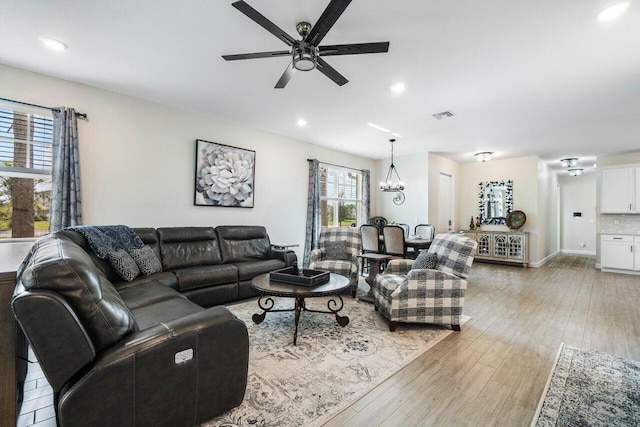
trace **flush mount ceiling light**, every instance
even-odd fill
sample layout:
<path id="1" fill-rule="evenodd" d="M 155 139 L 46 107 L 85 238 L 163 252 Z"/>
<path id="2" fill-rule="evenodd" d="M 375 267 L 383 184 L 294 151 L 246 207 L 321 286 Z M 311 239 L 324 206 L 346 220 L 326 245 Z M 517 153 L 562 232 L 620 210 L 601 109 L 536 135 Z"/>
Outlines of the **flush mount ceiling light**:
<path id="1" fill-rule="evenodd" d="M 617 18 L 623 14 L 627 10 L 630 5 L 631 1 L 626 1 L 624 2 L 616 3 L 602 10 L 599 15 L 599 19 L 606 22 L 611 21 Z"/>
<path id="2" fill-rule="evenodd" d="M 395 84 L 389 88 L 395 93 L 401 93 L 405 91 L 406 87 L 404 82 L 399 82 Z"/>
<path id="3" fill-rule="evenodd" d="M 574 168 L 568 170 L 570 176 L 577 176 L 582 175 L 583 171 L 583 169 L 581 168 Z"/>
<path id="4" fill-rule="evenodd" d="M 493 152 L 479 152 L 474 155 L 479 162 L 485 162 L 491 159 Z"/>
<path id="5" fill-rule="evenodd" d="M 297 122 L 297 125 L 302 127 L 307 125 L 307 121 L 303 119 L 299 119 Z"/>
<path id="6" fill-rule="evenodd" d="M 578 159 L 579 158 L 565 158 L 560 160 L 563 167 L 573 167 L 577 165 Z"/>
<path id="7" fill-rule="evenodd" d="M 50 49 L 56 51 L 63 51 L 69 47 L 64 43 L 58 40 L 51 38 L 45 37 L 41 37 L 40 39 L 42 43 L 43 43 Z"/>

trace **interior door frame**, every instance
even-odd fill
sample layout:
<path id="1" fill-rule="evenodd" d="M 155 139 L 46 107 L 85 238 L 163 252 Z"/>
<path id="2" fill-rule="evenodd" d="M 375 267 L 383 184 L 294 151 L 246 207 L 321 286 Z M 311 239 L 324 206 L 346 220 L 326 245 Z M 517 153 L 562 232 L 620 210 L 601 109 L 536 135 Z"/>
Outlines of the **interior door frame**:
<path id="1" fill-rule="evenodd" d="M 441 174 L 450 178 L 450 192 L 449 196 L 450 204 L 450 219 L 451 223 L 448 231 L 455 231 L 455 175 L 452 173 L 439 170 L 438 175 L 438 204 L 440 201 L 440 193 L 441 189 L 440 180 Z M 438 223 L 436 224 L 437 232 L 440 232 L 439 228 L 440 226 L 440 220 L 439 209 L 438 212 Z"/>

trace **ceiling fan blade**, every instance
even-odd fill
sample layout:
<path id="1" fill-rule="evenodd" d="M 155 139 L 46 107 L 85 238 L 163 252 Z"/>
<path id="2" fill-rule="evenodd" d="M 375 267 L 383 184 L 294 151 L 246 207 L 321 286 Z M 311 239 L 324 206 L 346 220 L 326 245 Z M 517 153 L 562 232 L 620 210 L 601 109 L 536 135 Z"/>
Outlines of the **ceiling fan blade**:
<path id="1" fill-rule="evenodd" d="M 317 46 L 326 35 L 347 7 L 351 2 L 351 0 L 331 0 L 331 1 L 309 33 L 305 38 L 305 41 L 315 46 Z"/>
<path id="2" fill-rule="evenodd" d="M 291 54 L 290 51 L 271 51 L 269 52 L 263 52 L 242 54 L 222 55 L 223 58 L 228 61 L 237 60 L 263 58 L 286 56 Z"/>
<path id="3" fill-rule="evenodd" d="M 288 45 L 291 46 L 297 41 L 294 39 L 276 25 L 253 8 L 244 1 L 240 0 L 231 4 L 234 7 L 258 24 L 274 35 Z"/>
<path id="4" fill-rule="evenodd" d="M 349 81 L 321 58 L 319 56 L 317 59 L 317 69 L 332 80 L 337 84 L 341 86 L 347 83 Z"/>
<path id="5" fill-rule="evenodd" d="M 291 62 L 285 70 L 284 72 L 277 83 L 274 88 L 284 88 L 293 76 L 295 74 L 296 70 L 293 66 L 293 62 Z"/>
<path id="6" fill-rule="evenodd" d="M 345 45 L 333 45 L 319 46 L 318 48 L 321 56 L 348 55 L 358 54 L 379 53 L 388 52 L 389 46 L 389 42 L 376 42 L 374 43 L 344 44 Z"/>

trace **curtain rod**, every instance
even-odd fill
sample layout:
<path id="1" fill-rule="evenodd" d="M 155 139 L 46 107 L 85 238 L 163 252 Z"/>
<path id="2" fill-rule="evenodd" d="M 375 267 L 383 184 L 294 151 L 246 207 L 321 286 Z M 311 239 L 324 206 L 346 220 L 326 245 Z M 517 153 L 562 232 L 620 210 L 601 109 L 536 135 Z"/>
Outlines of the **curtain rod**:
<path id="1" fill-rule="evenodd" d="M 48 107 L 34 104 L 18 101 L 5 98 L 0 98 L 0 100 L 14 103 L 43 109 L 48 109 L 53 111 L 60 112 L 60 109 L 56 108 Z M 80 117 L 84 119 L 87 119 L 87 115 L 86 113 L 82 113 L 76 112 L 76 117 Z"/>
<path id="2" fill-rule="evenodd" d="M 361 172 L 365 172 L 364 171 L 363 169 L 357 169 L 355 168 L 342 165 L 335 164 L 321 161 L 318 160 L 319 162 L 320 163 L 328 165 L 352 170 Z M 307 161 L 311 162 L 312 161 L 317 159 L 307 159 Z"/>

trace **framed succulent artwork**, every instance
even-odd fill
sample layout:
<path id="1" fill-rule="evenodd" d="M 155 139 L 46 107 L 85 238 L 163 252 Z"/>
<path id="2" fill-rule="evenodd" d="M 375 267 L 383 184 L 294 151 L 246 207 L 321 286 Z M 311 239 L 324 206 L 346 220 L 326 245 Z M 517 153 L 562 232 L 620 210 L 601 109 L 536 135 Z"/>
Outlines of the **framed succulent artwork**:
<path id="1" fill-rule="evenodd" d="M 225 145 L 198 139 L 196 143 L 196 159 L 194 204 L 198 206 L 210 206 L 254 208 L 255 151 Z"/>

